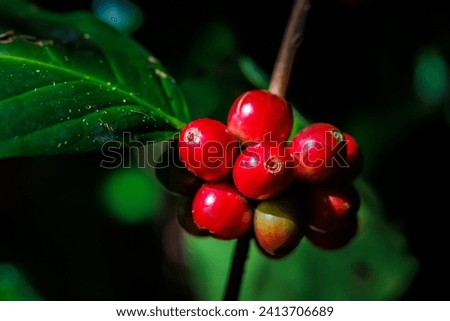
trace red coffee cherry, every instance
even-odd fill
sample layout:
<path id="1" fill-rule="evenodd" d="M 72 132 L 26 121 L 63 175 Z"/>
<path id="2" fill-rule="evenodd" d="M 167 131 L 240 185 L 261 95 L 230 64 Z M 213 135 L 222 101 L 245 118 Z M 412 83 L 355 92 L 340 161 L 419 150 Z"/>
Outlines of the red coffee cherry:
<path id="1" fill-rule="evenodd" d="M 340 226 L 347 225 L 349 221 L 355 219 L 358 210 L 360 205 L 360 201 L 359 196 L 355 188 L 350 183 L 346 184 L 326 183 L 325 184 L 313 185 L 307 193 L 305 203 L 305 207 L 308 217 L 308 225 L 312 227 L 313 229 L 328 232 L 340 228 Z"/>
<path id="2" fill-rule="evenodd" d="M 354 218 L 348 221 L 347 221 L 345 225 L 342 225 L 338 228 L 334 230 L 327 232 L 316 230 L 312 228 L 308 228 L 305 235 L 308 240 L 314 245 L 322 249 L 329 250 L 334 250 L 339 249 L 347 245 L 353 239 L 356 234 L 358 230 L 358 220 Z"/>
<path id="3" fill-rule="evenodd" d="M 263 252 L 271 257 L 278 258 L 284 257 L 293 251 L 298 245 L 305 232 L 305 221 L 300 218 L 293 203 L 285 198 L 277 198 L 263 201 L 256 207 L 253 221 L 254 225 L 255 238 L 259 247 Z"/>
<path id="4" fill-rule="evenodd" d="M 341 167 L 345 165 L 345 161 L 343 157 L 346 155 L 343 135 L 335 126 L 324 123 L 315 123 L 304 128 L 297 134 L 289 145 L 288 149 L 295 162 L 294 173 L 299 180 L 310 183 L 319 183 L 327 180 Z"/>
<path id="5" fill-rule="evenodd" d="M 243 143 L 252 142 L 259 142 L 265 140 L 272 140 L 278 142 L 282 142 L 287 140 L 292 129 L 293 121 L 292 109 L 284 99 L 265 90 L 251 90 L 239 96 L 232 105 L 229 112 L 227 124 L 230 131 Z"/>
<path id="6" fill-rule="evenodd" d="M 186 167 L 197 176 L 208 181 L 218 181 L 223 179 L 230 175 L 232 168 L 234 159 L 238 152 L 238 143 L 225 125 L 215 120 L 207 118 L 193 120 L 181 131 L 179 141 L 179 148 L 180 156 Z"/>
<path id="7" fill-rule="evenodd" d="M 195 223 L 192 216 L 192 198 L 185 197 L 178 200 L 177 207 L 176 206 L 177 219 L 181 227 L 187 232 L 192 235 L 197 236 L 207 236 L 210 234 L 207 230 L 199 228 Z"/>
<path id="8" fill-rule="evenodd" d="M 227 240 L 242 237 L 248 231 L 251 226 L 253 213 L 250 202 L 242 195 L 238 192 L 236 188 L 229 183 L 223 182 L 218 183 L 206 183 L 199 189 L 194 198 L 192 208 L 192 214 L 194 221 L 199 228 L 208 230 L 215 238 Z"/>
<path id="9" fill-rule="evenodd" d="M 283 144 L 279 144 L 272 142 L 262 142 L 247 148 L 237 158 L 233 172 L 233 179 L 237 188 L 242 194 L 251 199 L 264 200 L 278 195 L 288 188 L 292 182 L 294 177 L 292 173 L 292 160 Z"/>
<path id="10" fill-rule="evenodd" d="M 344 133 L 343 135 L 346 146 L 346 153 L 345 158 L 346 166 L 340 168 L 336 173 L 333 178 L 337 180 L 344 181 L 352 181 L 361 173 L 363 161 L 362 154 L 356 141 L 350 134 Z"/>

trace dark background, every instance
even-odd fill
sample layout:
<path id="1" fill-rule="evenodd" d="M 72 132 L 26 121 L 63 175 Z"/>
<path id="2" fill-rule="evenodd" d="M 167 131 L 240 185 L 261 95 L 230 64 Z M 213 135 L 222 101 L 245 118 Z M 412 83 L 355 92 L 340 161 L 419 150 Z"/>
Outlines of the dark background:
<path id="1" fill-rule="evenodd" d="M 377 1 L 351 0 L 313 1 L 303 44 L 299 51 L 287 97 L 296 103 L 303 114 L 312 119 L 333 123 L 353 133 L 360 139 L 366 162 L 364 176 L 380 194 L 389 220 L 407 236 L 411 253 L 419 259 L 419 271 L 409 289 L 400 299 L 411 300 L 449 300 L 450 273 L 447 261 L 449 212 L 447 205 L 449 169 L 446 153 L 449 147 L 448 92 L 444 100 L 432 106 L 422 103 L 414 89 L 414 67 L 418 52 L 425 46 L 434 46 L 440 49 L 448 64 L 450 48 L 450 9 L 446 1 Z M 98 167 L 101 158 L 99 154 L 7 160 L 0 161 L 0 262 L 14 262 L 22 268 L 41 298 L 52 300 L 155 300 L 195 299 L 183 275 L 184 270 L 166 258 L 162 249 L 162 235 L 158 224 L 150 222 L 123 229 L 120 224 L 110 219 L 98 203 L 95 192 L 105 172 Z M 158 57 L 175 78 L 181 83 L 188 73 L 205 71 L 191 65 L 188 53 L 200 30 L 210 22 L 219 21 L 228 25 L 235 32 L 239 50 L 252 58 L 266 73 L 271 71 L 292 1 L 264 3 L 257 1 L 169 1 L 135 1 L 144 11 L 144 24 L 133 36 Z M 91 10 L 91 1 L 41 1 L 35 2 L 54 11 Z M 229 95 L 223 105 L 230 105 L 235 96 Z M 415 110 L 427 110 L 418 116 Z M 142 251 L 143 242 L 147 250 Z"/>

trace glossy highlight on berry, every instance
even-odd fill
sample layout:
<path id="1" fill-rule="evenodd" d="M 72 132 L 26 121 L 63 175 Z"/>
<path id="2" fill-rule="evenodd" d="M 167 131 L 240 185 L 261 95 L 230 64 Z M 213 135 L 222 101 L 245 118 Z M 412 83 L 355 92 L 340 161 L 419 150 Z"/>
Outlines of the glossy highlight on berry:
<path id="1" fill-rule="evenodd" d="M 318 183 L 323 182 L 329 179 L 337 172 L 340 167 L 346 166 L 345 160 L 346 150 L 346 145 L 344 142 L 343 134 L 333 125 L 325 123 L 315 123 L 304 128 L 294 137 L 288 148 L 290 154 L 294 160 L 295 164 L 294 173 L 299 180 L 309 183 Z"/>
<path id="2" fill-rule="evenodd" d="M 286 100 L 265 90 L 252 90 L 244 93 L 235 100 L 229 112 L 227 124 L 230 131 L 243 143 L 254 143 L 268 140 L 272 140 L 278 142 L 283 142 L 287 140 L 292 129 L 293 121 L 293 117 L 292 110 Z"/>
<path id="3" fill-rule="evenodd" d="M 312 226 L 316 229 L 326 231 L 326 232 L 337 229 L 341 226 L 346 225 L 351 220 L 355 219 L 360 205 L 360 198 L 355 188 L 350 184 L 326 183 L 312 186 L 307 193 L 305 206 L 308 216 L 308 224 Z"/>
<path id="4" fill-rule="evenodd" d="M 232 184 L 225 182 L 217 183 L 205 183 L 197 192 L 194 198 L 192 208 L 192 214 L 194 221 L 199 228 L 208 230 L 215 238 L 227 240 L 238 238 L 244 235 L 251 227 L 253 215 L 252 207 L 250 203 Z"/>
<path id="5" fill-rule="evenodd" d="M 292 160 L 283 144 L 272 144 L 267 142 L 263 142 L 253 146 L 250 146 L 239 155 L 233 169 L 233 181 L 239 191 L 248 198 L 260 200 L 264 200 L 278 195 L 288 188 L 294 178 L 292 174 Z"/>
<path id="6" fill-rule="evenodd" d="M 232 170 L 233 163 L 238 151 L 238 143 L 229 131 L 226 126 L 219 121 L 207 118 L 193 120 L 181 131 L 179 141 L 179 150 L 180 156 L 187 169 L 202 179 L 209 181 L 219 181 L 229 176 Z"/>

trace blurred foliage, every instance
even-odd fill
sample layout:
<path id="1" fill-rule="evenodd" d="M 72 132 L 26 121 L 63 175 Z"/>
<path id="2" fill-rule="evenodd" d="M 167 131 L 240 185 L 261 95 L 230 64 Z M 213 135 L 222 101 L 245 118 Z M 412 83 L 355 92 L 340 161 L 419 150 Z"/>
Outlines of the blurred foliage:
<path id="1" fill-rule="evenodd" d="M 18 301 L 31 300 L 38 300 L 40 299 L 36 292 L 32 289 L 30 285 L 24 276 L 14 265 L 8 264 L 0 264 L 0 300 Z"/>
<path id="2" fill-rule="evenodd" d="M 377 196 L 366 184 L 359 182 L 357 186 L 362 198 L 362 205 L 359 212 L 360 226 L 358 234 L 347 247 L 336 251 L 326 251 L 316 248 L 304 239 L 293 253 L 285 258 L 278 260 L 267 258 L 260 251 L 252 241 L 245 270 L 241 299 L 246 300 L 396 300 L 407 290 L 418 268 L 418 262 L 407 250 L 407 243 L 405 237 L 388 223 L 383 215 L 383 209 Z M 194 238 L 186 234 L 187 256 L 194 283 L 203 285 L 196 288 L 199 298 L 205 300 L 220 300 L 225 287 L 235 242 L 225 242 L 212 239 Z"/>
<path id="3" fill-rule="evenodd" d="M 125 168 L 121 169 L 111 170 L 103 183 L 101 190 L 101 195 L 102 201 L 107 210 L 113 217 L 122 222 L 130 224 L 137 224 L 153 218 L 163 207 L 165 200 L 164 194 L 163 194 L 159 183 L 154 175 L 150 175 L 141 169 L 133 168 Z"/>
<path id="4" fill-rule="evenodd" d="M 449 91 L 449 76 L 447 64 L 444 57 L 439 49 L 431 47 L 432 48 L 422 48 L 418 55 L 415 68 L 414 80 L 415 90 L 418 96 L 426 103 L 432 105 L 440 105 L 448 95 Z"/>
<path id="5" fill-rule="evenodd" d="M 204 117 L 211 117 L 222 121 L 226 121 L 228 110 L 234 99 L 239 93 L 248 83 L 239 71 L 237 61 L 239 53 L 236 38 L 234 34 L 230 28 L 221 22 L 211 22 L 202 27 L 195 36 L 187 55 L 187 61 L 180 76 L 181 80 L 180 86 L 186 98 L 193 119 Z"/>
<path id="6" fill-rule="evenodd" d="M 240 69 L 243 74 L 254 87 L 264 89 L 268 88 L 268 85 L 270 80 L 267 74 L 256 64 L 254 60 L 247 56 L 241 56 L 238 61 Z"/>

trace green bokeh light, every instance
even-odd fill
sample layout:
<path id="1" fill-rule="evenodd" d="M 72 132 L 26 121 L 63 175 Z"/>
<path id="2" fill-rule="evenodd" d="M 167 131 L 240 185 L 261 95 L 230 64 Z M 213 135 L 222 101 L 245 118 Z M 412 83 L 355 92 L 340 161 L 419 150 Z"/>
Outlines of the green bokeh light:
<path id="1" fill-rule="evenodd" d="M 28 282 L 21 272 L 14 265 L 10 264 L 0 264 L 0 301 L 15 301 L 36 300 L 40 300 L 40 297 L 38 295 Z"/>
<path id="2" fill-rule="evenodd" d="M 150 175 L 143 170 L 137 169 L 118 169 L 111 172 L 106 179 L 101 189 L 102 202 L 108 212 L 116 219 L 124 223 L 130 224 L 134 224 L 149 220 L 160 210 L 165 201 L 163 192 L 156 178 L 152 175 Z"/>
<path id="3" fill-rule="evenodd" d="M 94 14 L 101 20 L 107 24 L 120 31 L 129 34 L 139 29 L 143 23 L 143 14 L 141 9 L 133 3 L 127 0 L 93 0 L 92 5 Z"/>
<path id="4" fill-rule="evenodd" d="M 236 49 L 236 40 L 234 34 L 228 26 L 219 22 L 212 22 L 205 26 L 197 37 L 189 52 L 190 61 L 206 71 L 210 71 L 219 66 L 222 62 L 235 53 Z"/>
<path id="5" fill-rule="evenodd" d="M 426 103 L 434 105 L 441 103 L 448 93 L 448 68 L 444 57 L 437 48 L 424 48 L 419 54 L 416 62 L 414 80 L 415 90 L 419 97 Z"/>

